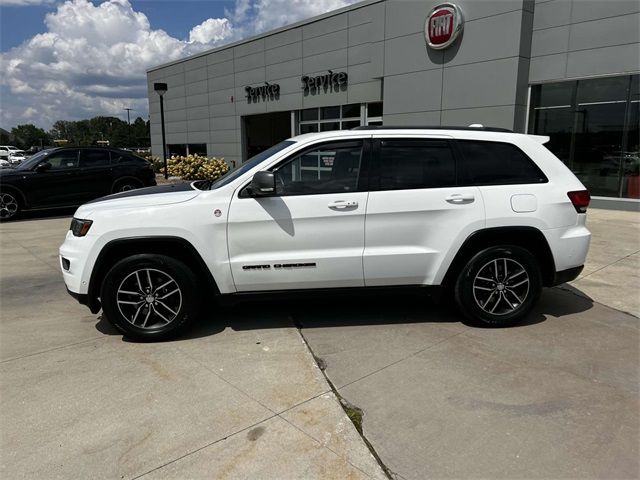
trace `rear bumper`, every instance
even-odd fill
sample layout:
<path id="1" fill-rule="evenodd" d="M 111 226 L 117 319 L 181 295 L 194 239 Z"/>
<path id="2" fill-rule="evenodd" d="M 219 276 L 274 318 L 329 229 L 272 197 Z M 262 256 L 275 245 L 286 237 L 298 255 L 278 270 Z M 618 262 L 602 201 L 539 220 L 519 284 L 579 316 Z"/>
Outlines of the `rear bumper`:
<path id="1" fill-rule="evenodd" d="M 579 276 L 585 266 L 581 265 L 580 266 L 567 269 L 566 270 L 558 271 L 555 273 L 553 282 L 552 286 L 558 285 L 575 280 Z"/>

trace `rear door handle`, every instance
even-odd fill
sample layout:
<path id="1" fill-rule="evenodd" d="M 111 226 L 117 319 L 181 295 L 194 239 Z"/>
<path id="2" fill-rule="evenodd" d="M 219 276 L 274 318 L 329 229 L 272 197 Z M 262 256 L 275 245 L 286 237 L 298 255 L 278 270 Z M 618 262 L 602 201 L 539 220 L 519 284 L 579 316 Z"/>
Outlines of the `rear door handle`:
<path id="1" fill-rule="evenodd" d="M 358 206 L 358 202 L 356 201 L 350 201 L 338 200 L 329 203 L 328 206 L 331 209 L 339 209 L 341 210 L 350 208 L 354 208 Z"/>
<path id="2" fill-rule="evenodd" d="M 464 194 L 452 194 L 444 199 L 449 203 L 454 204 L 464 204 L 471 203 L 475 201 L 475 195 L 468 193 Z"/>

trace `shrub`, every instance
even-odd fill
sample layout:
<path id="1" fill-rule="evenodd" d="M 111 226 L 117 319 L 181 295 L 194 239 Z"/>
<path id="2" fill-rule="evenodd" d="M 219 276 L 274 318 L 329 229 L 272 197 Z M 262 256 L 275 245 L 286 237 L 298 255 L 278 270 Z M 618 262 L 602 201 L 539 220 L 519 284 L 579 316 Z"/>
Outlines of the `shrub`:
<path id="1" fill-rule="evenodd" d="M 209 158 L 202 156 L 197 155 L 179 156 L 172 156 L 167 163 L 169 176 L 177 176 L 185 180 L 215 180 L 224 174 L 229 170 L 229 166 L 220 158 Z M 160 171 L 163 172 L 162 166 Z"/>
<path id="2" fill-rule="evenodd" d="M 146 159 L 152 164 L 152 165 L 154 172 L 164 174 L 164 163 L 163 159 L 157 156 L 152 156 Z"/>

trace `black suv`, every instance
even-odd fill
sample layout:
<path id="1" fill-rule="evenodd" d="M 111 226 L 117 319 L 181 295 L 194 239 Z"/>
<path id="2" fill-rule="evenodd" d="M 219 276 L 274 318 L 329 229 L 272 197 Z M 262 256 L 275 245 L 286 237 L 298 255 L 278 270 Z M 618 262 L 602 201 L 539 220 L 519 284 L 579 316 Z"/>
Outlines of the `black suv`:
<path id="1" fill-rule="evenodd" d="M 75 206 L 108 194 L 156 185 L 155 174 L 150 163 L 130 152 L 108 148 L 76 147 L 65 147 L 45 150 L 24 161 L 15 168 L 0 169 L 0 219 L 4 220 L 14 218 L 20 211 Z"/>

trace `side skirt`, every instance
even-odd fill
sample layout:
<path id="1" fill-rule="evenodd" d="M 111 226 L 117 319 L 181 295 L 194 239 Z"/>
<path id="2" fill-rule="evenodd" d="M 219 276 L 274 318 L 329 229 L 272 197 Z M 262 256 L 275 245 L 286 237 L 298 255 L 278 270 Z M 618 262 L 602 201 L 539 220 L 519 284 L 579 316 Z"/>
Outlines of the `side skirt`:
<path id="1" fill-rule="evenodd" d="M 416 285 L 400 285 L 402 286 L 362 287 L 336 288 L 308 289 L 266 291 L 239 292 L 230 294 L 221 294 L 216 299 L 223 305 L 233 305 L 245 302 L 283 300 L 308 299 L 324 297 L 332 297 L 336 298 L 357 296 L 361 297 L 383 295 L 408 295 L 427 296 L 437 301 L 442 295 L 442 288 L 438 286 Z"/>

